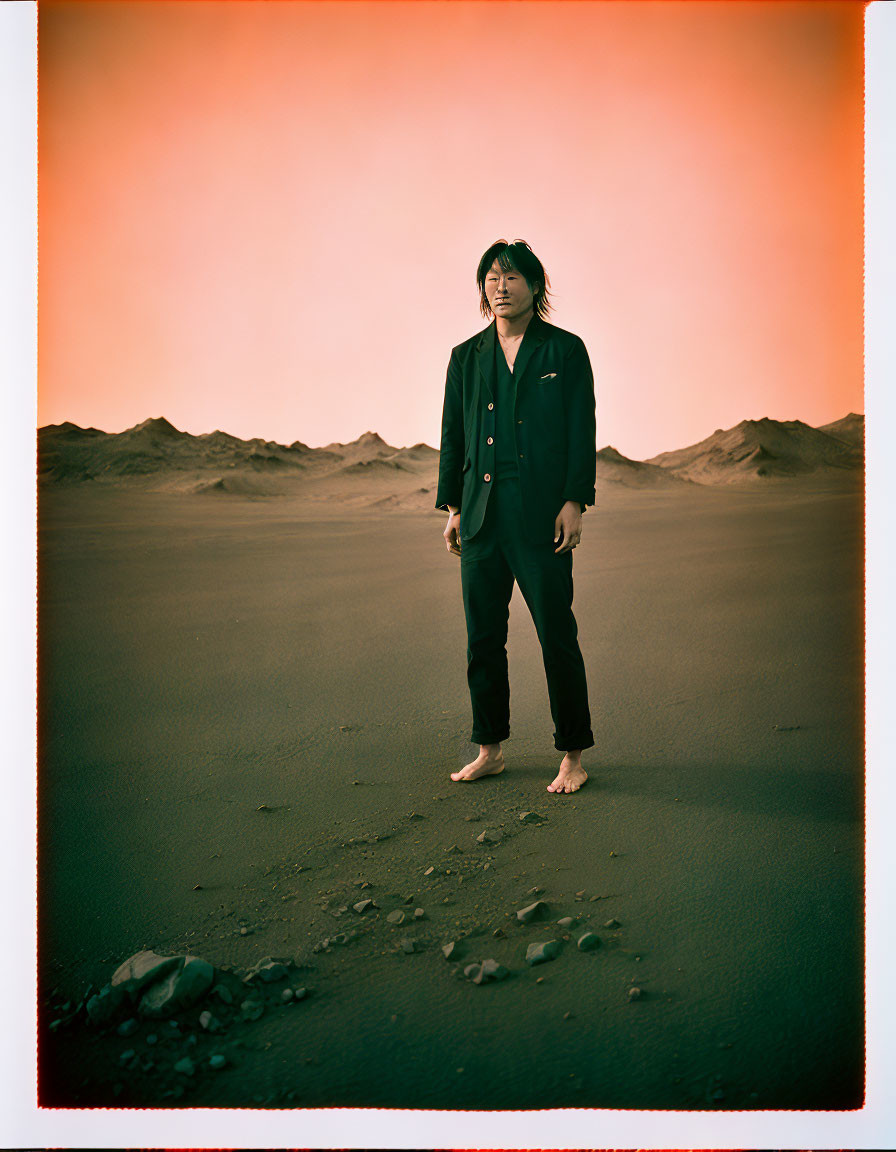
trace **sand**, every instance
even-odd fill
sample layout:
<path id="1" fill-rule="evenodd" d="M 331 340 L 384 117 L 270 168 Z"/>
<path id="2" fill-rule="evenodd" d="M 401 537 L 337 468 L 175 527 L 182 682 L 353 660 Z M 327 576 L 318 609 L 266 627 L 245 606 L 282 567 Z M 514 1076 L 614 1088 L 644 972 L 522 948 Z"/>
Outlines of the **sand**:
<path id="1" fill-rule="evenodd" d="M 458 562 L 443 549 L 441 514 L 303 499 L 152 492 L 116 486 L 47 487 L 41 492 L 40 1101 L 44 1106 L 367 1106 L 413 1108 L 850 1109 L 863 1096 L 862 497 L 859 480 L 833 477 L 711 489 L 685 484 L 635 491 L 603 484 L 575 558 L 575 604 L 589 680 L 597 746 L 583 757 L 592 780 L 574 797 L 545 792 L 558 764 L 535 630 L 517 592 L 511 610 L 512 732 L 504 775 L 461 786 L 447 776 L 472 756 Z M 244 970 L 266 955 L 293 959 L 292 986 L 310 990 L 303 1001 L 282 1006 L 274 984 L 261 1020 L 232 1023 L 212 1037 L 197 1025 L 201 1005 L 179 1016 L 181 1038 L 146 1022 L 130 1038 L 63 1019 L 60 1006 L 107 982 L 118 963 L 145 946 Z M 478 987 L 462 977 L 465 964 L 489 957 L 511 970 L 507 980 Z M 526 945 L 549 938 L 564 943 L 557 960 L 528 969 Z M 549 919 L 522 926 L 514 918 L 538 886 Z M 574 940 L 589 927 L 602 939 L 597 950 L 580 953 Z M 387 913 L 421 907 L 426 919 L 392 925 Z M 315 952 L 321 940 L 354 928 L 356 939 Z M 198 1063 L 193 1077 L 171 1069 L 188 1050 Z M 440 946 L 457 940 L 461 960 L 446 962 Z M 475 841 L 484 828 L 503 833 L 497 845 Z M 229 1060 L 220 1072 L 204 1066 L 213 1051 Z M 379 906 L 359 915 L 350 906 L 364 896 Z M 153 1067 L 122 1067 L 123 1050 Z M 519 813 L 535 810 L 545 823 L 521 823 Z"/>

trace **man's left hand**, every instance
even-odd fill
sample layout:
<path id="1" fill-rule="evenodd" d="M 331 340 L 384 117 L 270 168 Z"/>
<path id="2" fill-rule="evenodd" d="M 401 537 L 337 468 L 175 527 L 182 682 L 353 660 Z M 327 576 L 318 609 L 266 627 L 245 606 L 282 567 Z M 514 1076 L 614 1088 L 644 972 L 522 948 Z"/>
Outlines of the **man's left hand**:
<path id="1" fill-rule="evenodd" d="M 581 540 L 582 528 L 582 512 L 580 504 L 576 501 L 567 501 L 561 509 L 555 520 L 555 529 L 554 540 L 555 544 L 559 542 L 559 547 L 555 548 L 555 554 L 561 554 L 576 547 Z"/>

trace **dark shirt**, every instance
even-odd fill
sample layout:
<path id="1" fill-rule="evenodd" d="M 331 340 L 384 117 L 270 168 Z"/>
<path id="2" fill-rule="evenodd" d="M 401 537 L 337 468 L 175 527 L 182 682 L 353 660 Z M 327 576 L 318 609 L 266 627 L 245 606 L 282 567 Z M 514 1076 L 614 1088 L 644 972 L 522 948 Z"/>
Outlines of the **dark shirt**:
<path id="1" fill-rule="evenodd" d="M 519 476 L 519 469 L 515 439 L 515 418 L 516 380 L 508 366 L 506 358 L 497 338 L 495 342 L 496 376 L 495 422 L 495 468 L 497 480 Z"/>

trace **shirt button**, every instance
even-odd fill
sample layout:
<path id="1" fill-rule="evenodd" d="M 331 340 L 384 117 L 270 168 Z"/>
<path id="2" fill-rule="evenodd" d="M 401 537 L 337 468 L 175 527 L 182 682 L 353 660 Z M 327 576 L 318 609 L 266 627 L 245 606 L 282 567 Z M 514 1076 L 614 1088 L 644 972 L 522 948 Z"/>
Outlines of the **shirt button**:
<path id="1" fill-rule="evenodd" d="M 487 440 L 487 444 L 489 445 L 493 444 L 493 437 L 488 437 Z"/>
<path id="2" fill-rule="evenodd" d="M 490 402 L 488 405 L 488 410 L 490 411 L 494 409 L 494 403 Z"/>
<path id="3" fill-rule="evenodd" d="M 518 419 L 517 423 L 520 425 L 524 422 L 523 421 L 522 419 Z"/>
<path id="4" fill-rule="evenodd" d="M 485 482 L 489 482 L 491 479 L 491 477 L 489 473 L 485 473 L 483 478 Z"/>

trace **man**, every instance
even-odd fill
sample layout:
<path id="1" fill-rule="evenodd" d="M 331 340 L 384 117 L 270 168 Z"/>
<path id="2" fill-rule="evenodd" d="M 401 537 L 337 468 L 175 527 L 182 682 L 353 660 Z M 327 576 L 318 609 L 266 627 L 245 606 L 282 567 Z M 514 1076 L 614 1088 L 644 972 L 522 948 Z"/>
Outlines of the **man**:
<path id="1" fill-rule="evenodd" d="M 501 742 L 509 736 L 509 690 L 506 647 L 510 597 L 516 579 L 533 617 L 542 651 L 555 730 L 555 747 L 566 753 L 548 792 L 575 793 L 588 778 L 581 764 L 582 750 L 593 745 L 585 672 L 572 607 L 572 552 L 581 540 L 583 509 L 595 502 L 596 433 L 593 376 L 583 340 L 547 322 L 549 281 L 541 263 L 525 242 L 500 240 L 485 251 L 477 271 L 481 313 L 492 320 L 487 329 L 453 349 L 448 367 L 443 411 L 437 507 L 450 512 L 444 536 L 448 552 L 459 556 L 468 641 L 468 678 L 473 714 L 472 742 L 481 746 L 478 757 L 450 778 L 467 782 L 505 770 Z"/>

